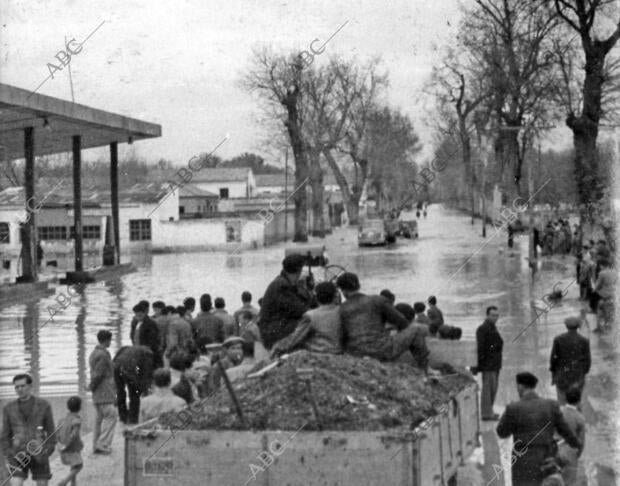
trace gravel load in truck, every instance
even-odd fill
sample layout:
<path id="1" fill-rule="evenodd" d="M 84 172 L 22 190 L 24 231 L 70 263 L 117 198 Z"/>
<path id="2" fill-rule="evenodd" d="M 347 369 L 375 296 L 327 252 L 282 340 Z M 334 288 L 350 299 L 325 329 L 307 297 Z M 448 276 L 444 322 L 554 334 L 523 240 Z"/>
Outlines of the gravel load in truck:
<path id="1" fill-rule="evenodd" d="M 234 382 L 233 387 L 244 417 L 244 424 L 236 412 L 232 398 L 224 386 L 215 394 L 194 405 L 187 411 L 162 415 L 158 421 L 164 428 L 202 430 L 210 429 L 299 430 L 356 430 L 373 431 L 396 428 L 412 429 L 429 417 L 438 413 L 439 408 L 460 391 L 474 382 L 469 373 L 456 371 L 435 377 L 426 377 L 422 371 L 406 363 L 382 362 L 372 359 L 341 355 L 320 354 L 300 351 L 290 355 L 277 366 L 258 377 L 241 379 Z M 264 367 L 264 363 L 256 366 L 254 372 Z"/>

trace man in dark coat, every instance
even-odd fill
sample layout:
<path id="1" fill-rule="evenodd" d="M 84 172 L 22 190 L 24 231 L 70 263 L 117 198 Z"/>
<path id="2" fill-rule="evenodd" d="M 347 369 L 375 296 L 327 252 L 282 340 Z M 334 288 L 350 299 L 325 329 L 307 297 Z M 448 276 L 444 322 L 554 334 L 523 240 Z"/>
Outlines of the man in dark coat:
<path id="1" fill-rule="evenodd" d="M 343 330 L 343 340 L 346 352 L 359 356 L 369 356 L 383 361 L 396 359 L 404 353 L 411 351 L 417 365 L 424 370 L 428 370 L 429 352 L 425 340 L 427 330 L 416 324 L 412 324 L 390 304 L 388 300 L 380 296 L 369 296 L 361 293 L 358 277 L 354 273 L 345 272 L 337 278 L 337 285 L 345 295 L 346 301 L 340 305 L 340 318 Z M 400 331 L 392 337 L 386 327 L 387 322 L 393 325 Z"/>
<path id="2" fill-rule="evenodd" d="M 138 424 L 140 405 L 140 396 L 147 393 L 149 389 L 154 369 L 154 358 L 151 349 L 145 346 L 123 346 L 116 354 L 113 360 L 114 364 L 114 375 L 117 393 L 117 403 L 120 419 L 123 423 L 130 424 Z M 127 391 L 129 395 L 129 408 L 127 408 Z"/>
<path id="3" fill-rule="evenodd" d="M 305 312 L 311 308 L 316 307 L 316 300 L 309 290 L 300 281 L 301 274 L 306 258 L 298 254 L 293 254 L 285 257 L 281 274 L 272 281 L 264 294 L 258 320 L 258 325 L 263 343 L 266 349 L 270 349 L 276 342 L 292 333 L 295 329 L 297 324 Z"/>
<path id="4" fill-rule="evenodd" d="M 497 306 L 489 306 L 486 311 L 486 318 L 482 325 L 479 326 L 476 332 L 477 350 L 477 364 L 472 370 L 473 373 L 482 372 L 481 409 L 482 420 L 497 420 L 500 416 L 493 412 L 493 406 L 497 392 L 499 374 L 502 364 L 502 359 L 503 341 L 497 329 L 496 324 L 499 317 Z"/>
<path id="5" fill-rule="evenodd" d="M 580 319 L 576 317 L 569 317 L 564 321 L 568 331 L 554 338 L 550 358 L 550 370 L 552 374 L 552 384 L 555 384 L 559 403 L 562 405 L 566 404 L 566 393 L 570 388 L 575 387 L 582 391 L 585 384 L 585 376 L 589 372 L 591 364 L 590 344 L 588 339 L 579 334 L 578 330 L 580 326 Z"/>
<path id="6" fill-rule="evenodd" d="M 56 430 L 54 424 L 51 406 L 47 401 L 33 395 L 32 390 L 32 379 L 30 375 L 20 374 L 12 378 L 18 399 L 7 403 L 3 410 L 2 428 L 0 438 L 0 451 L 4 454 L 9 476 L 12 484 L 22 484 L 27 477 L 29 469 L 33 480 L 40 486 L 46 486 L 51 476 L 49 461 L 49 456 L 53 453 L 56 442 Z M 37 427 L 42 427 L 43 431 L 39 432 Z"/>
<path id="7" fill-rule="evenodd" d="M 161 344 L 161 340 L 159 334 L 159 328 L 156 322 L 151 319 L 148 315 L 148 307 L 145 307 L 143 302 L 142 302 L 133 307 L 135 326 L 131 331 L 130 337 L 134 345 L 146 346 L 152 350 L 155 361 L 155 368 L 163 367 Z"/>
<path id="8" fill-rule="evenodd" d="M 200 298 L 200 306 L 201 310 L 191 322 L 194 341 L 200 350 L 204 352 L 206 344 L 223 343 L 225 338 L 224 323 L 220 318 L 214 315 L 211 311 L 211 298 L 209 294 L 203 294 Z"/>
<path id="9" fill-rule="evenodd" d="M 582 450 L 582 445 L 564 419 L 558 404 L 555 400 L 540 398 L 534 390 L 538 380 L 534 375 L 528 372 L 518 373 L 516 378 L 518 392 L 520 400 L 512 403 L 507 406 L 498 424 L 496 431 L 500 438 L 507 438 L 513 435 L 512 480 L 513 486 L 539 486 L 544 478 L 541 467 L 546 458 L 553 457 L 557 451 L 553 433 L 557 431 L 566 441 L 570 446 Z"/>

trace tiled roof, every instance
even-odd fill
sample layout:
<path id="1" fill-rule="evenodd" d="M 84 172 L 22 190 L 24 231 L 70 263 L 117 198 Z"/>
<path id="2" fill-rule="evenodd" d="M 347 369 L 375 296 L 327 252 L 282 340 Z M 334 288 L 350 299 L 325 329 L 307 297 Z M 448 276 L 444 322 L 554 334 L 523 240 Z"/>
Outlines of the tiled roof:
<path id="1" fill-rule="evenodd" d="M 180 190 L 179 197 L 208 197 L 219 198 L 219 195 L 205 190 L 202 190 L 190 184 L 185 184 L 187 185 L 182 186 Z"/>
<path id="2" fill-rule="evenodd" d="M 141 183 L 124 190 L 119 190 L 119 204 L 132 204 L 141 203 L 150 204 L 157 203 L 168 194 L 170 188 L 167 184 L 151 183 Z M 43 207 L 51 208 L 56 207 L 73 207 L 73 195 L 71 183 L 65 182 L 49 187 L 37 187 L 35 191 L 35 203 L 43 203 Z M 82 188 L 82 206 L 87 207 L 96 207 L 110 204 L 110 189 Z M 23 207 L 25 203 L 25 192 L 23 187 L 11 187 L 0 191 L 0 207 Z"/>
<path id="3" fill-rule="evenodd" d="M 248 167 L 244 167 L 240 168 L 204 168 L 193 173 L 192 182 L 242 182 L 246 181 L 248 177 L 248 173 L 251 169 Z"/>

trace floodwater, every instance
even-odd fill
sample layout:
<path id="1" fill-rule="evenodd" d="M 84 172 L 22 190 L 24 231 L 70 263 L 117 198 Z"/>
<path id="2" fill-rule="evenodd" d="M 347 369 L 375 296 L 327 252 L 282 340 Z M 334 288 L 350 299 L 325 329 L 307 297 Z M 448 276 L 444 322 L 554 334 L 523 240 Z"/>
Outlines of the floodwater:
<path id="1" fill-rule="evenodd" d="M 578 313 L 578 287 L 571 284 L 574 272 L 573 258 L 554 257 L 541 262 L 533 286 L 528 268 L 526 239 L 516 239 L 514 250 L 507 251 L 505 234 L 488 227 L 487 239 L 481 237 L 480 220 L 473 227 L 463 214 L 431 205 L 427 219 L 419 220 L 419 240 L 401 240 L 388 247 L 358 249 L 355 229 L 338 229 L 324 240 L 313 240 L 312 244 L 325 244 L 331 262 L 359 274 L 363 292 L 375 293 L 387 287 L 395 294 L 398 302 L 426 301 L 429 295 L 436 294 L 447 323 L 463 327 L 463 339 L 474 339 L 475 328 L 482 322 L 487 305 L 497 305 L 500 311 L 499 329 L 505 340 L 504 360 L 496 406 L 499 413 L 507 403 L 517 398 L 514 377 L 517 371 L 530 370 L 540 378 L 539 393 L 555 397 L 548 370 L 548 358 L 553 337 L 564 331 L 563 318 Z M 198 297 L 205 292 L 225 299 L 230 313 L 240 306 L 240 292 L 249 289 L 256 301 L 278 272 L 287 242 L 269 248 L 232 255 L 216 252 L 133 256 L 139 271 L 103 283 L 91 284 L 78 294 L 60 285 L 55 295 L 29 304 L 17 304 L 0 310 L 0 399 L 14 396 L 10 380 L 15 373 L 27 371 L 33 374 L 37 393 L 44 396 L 77 394 L 86 395 L 88 355 L 96 343 L 96 331 L 109 328 L 114 334 L 112 353 L 122 345 L 129 344 L 129 328 L 133 305 L 142 299 L 179 305 L 186 296 Z M 614 407 L 617 396 L 617 357 L 612 337 L 591 334 L 590 338 L 594 363 L 586 391 L 588 398 L 584 408 L 588 422 L 588 442 L 584 456 L 587 470 L 594 470 L 596 463 L 614 467 L 617 454 Z M 531 313 L 530 301 L 538 301 L 558 283 L 569 291 L 562 302 L 528 326 L 536 316 Z M 481 423 L 487 441 L 494 424 Z M 500 453 L 505 457 L 509 441 L 499 441 Z M 493 480 L 490 463 L 487 456 L 487 481 Z M 51 305 L 56 307 L 57 313 L 51 318 Z M 504 484 L 500 478 L 492 484 Z M 316 268 L 318 278 L 323 273 Z"/>

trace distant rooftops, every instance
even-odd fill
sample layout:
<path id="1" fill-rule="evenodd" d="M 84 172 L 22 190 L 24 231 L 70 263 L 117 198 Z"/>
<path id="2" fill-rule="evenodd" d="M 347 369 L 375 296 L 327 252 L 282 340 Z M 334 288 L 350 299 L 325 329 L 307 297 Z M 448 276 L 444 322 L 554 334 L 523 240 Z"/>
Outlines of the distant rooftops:
<path id="1" fill-rule="evenodd" d="M 127 205 L 132 204 L 156 204 L 168 194 L 169 188 L 168 184 L 150 183 L 139 183 L 127 189 L 119 191 L 119 203 Z M 30 206 L 35 207 L 42 203 L 42 206 L 48 208 L 73 206 L 73 195 L 72 188 L 69 182 L 53 184 L 38 185 L 36 189 L 35 202 L 31 202 Z M 97 207 L 110 205 L 110 189 L 82 188 L 82 206 L 87 207 Z M 18 207 L 23 208 L 26 202 L 24 187 L 11 187 L 0 191 L 0 207 Z"/>
<path id="2" fill-rule="evenodd" d="M 251 172 L 251 167 L 243 167 L 241 168 L 204 168 L 193 173 L 192 182 L 243 182 L 247 181 L 249 172 Z"/>

